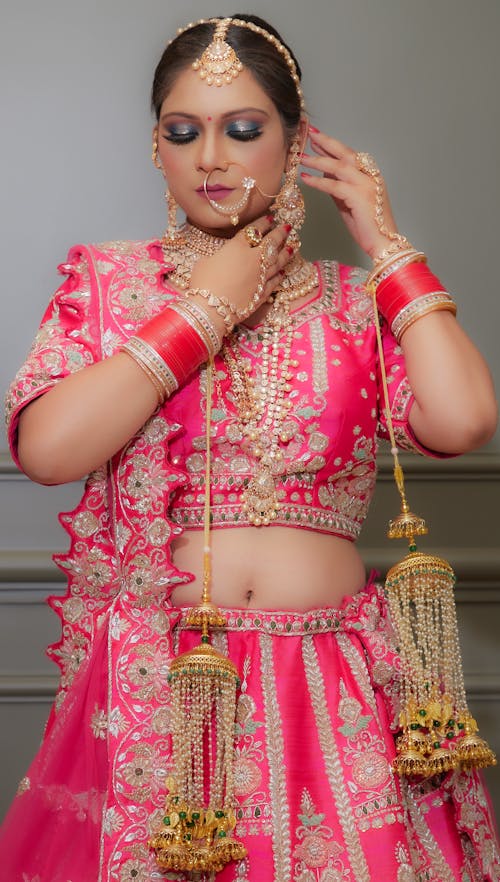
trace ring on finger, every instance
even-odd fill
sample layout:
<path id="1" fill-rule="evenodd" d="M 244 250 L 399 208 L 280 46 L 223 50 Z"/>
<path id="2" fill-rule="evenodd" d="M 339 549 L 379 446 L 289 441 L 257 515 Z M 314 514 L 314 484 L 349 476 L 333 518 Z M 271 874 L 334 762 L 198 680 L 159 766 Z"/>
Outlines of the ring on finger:
<path id="1" fill-rule="evenodd" d="M 261 246 L 262 250 L 262 259 L 265 266 L 268 267 L 272 265 L 277 259 L 279 254 L 279 250 L 277 246 L 272 239 L 266 239 L 265 243 Z"/>
<path id="2" fill-rule="evenodd" d="M 380 175 L 380 171 L 374 158 L 371 154 L 364 152 L 357 152 L 355 156 L 355 164 L 360 171 L 372 177 L 376 177 Z"/>
<path id="3" fill-rule="evenodd" d="M 244 228 L 243 232 L 248 243 L 252 248 L 260 245 L 263 235 L 261 231 L 257 227 L 253 226 L 249 226 Z"/>

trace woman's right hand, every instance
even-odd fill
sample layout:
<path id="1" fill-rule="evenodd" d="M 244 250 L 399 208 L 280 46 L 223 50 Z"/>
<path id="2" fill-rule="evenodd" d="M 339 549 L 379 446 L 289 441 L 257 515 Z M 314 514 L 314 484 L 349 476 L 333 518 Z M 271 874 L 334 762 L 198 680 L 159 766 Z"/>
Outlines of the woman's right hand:
<path id="1" fill-rule="evenodd" d="M 276 288 L 280 278 L 280 273 L 291 257 L 293 250 L 286 244 L 292 227 L 283 224 L 273 228 L 273 217 L 270 215 L 259 218 L 248 226 L 257 229 L 262 235 L 261 244 L 253 248 L 245 235 L 245 227 L 233 237 L 213 256 L 200 258 L 194 265 L 190 281 L 191 288 L 209 290 L 217 297 L 228 301 L 247 317 L 258 309 Z"/>

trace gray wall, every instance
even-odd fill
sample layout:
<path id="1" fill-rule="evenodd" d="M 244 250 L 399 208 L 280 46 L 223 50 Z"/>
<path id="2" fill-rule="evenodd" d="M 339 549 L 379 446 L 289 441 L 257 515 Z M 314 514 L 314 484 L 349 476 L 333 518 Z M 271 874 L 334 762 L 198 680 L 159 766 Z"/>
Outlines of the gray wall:
<path id="1" fill-rule="evenodd" d="M 432 266 L 456 296 L 461 320 L 488 358 L 499 384 L 498 207 L 500 201 L 498 96 L 500 11 L 498 0 L 333 0 L 272 0 L 254 0 L 250 10 L 270 17 L 297 52 L 304 70 L 304 86 L 313 122 L 358 149 L 374 152 L 385 172 L 400 227 L 414 243 L 428 253 Z M 43 309 L 57 282 L 55 268 L 73 242 L 146 237 L 161 232 L 165 223 L 161 181 L 150 162 L 151 124 L 147 98 L 155 61 L 175 28 L 191 19 L 236 11 L 232 3 L 112 0 L 82 4 L 72 0 L 28 0 L 3 11 L 0 33 L 2 136 L 0 140 L 2 210 L 0 245 L 4 289 L 0 335 L 0 385 L 3 389 L 23 359 Z M 43 646 L 58 636 L 57 620 L 42 604 L 45 593 L 64 588 L 49 560 L 50 551 L 65 546 L 65 539 L 55 520 L 56 512 L 75 503 L 80 487 L 49 489 L 33 486 L 14 471 L 0 437 L 0 751 L 0 812 L 6 805 L 40 737 L 54 686 L 54 669 L 43 657 Z M 408 466 L 412 501 L 432 524 L 431 545 L 452 559 L 460 578 L 458 597 L 468 684 L 484 731 L 500 751 L 500 655 L 498 644 L 500 589 L 499 517 L 500 438 L 484 451 L 454 462 L 429 463 L 418 460 Z M 346 261 L 363 260 L 336 220 L 332 204 L 316 195 L 307 197 L 309 218 L 304 241 L 309 256 L 337 256 Z M 385 519 L 395 512 L 397 500 L 383 459 L 379 496 L 363 539 L 367 563 L 386 567 L 401 553 L 383 539 Z M 499 774 L 489 776 L 500 808 Z"/>

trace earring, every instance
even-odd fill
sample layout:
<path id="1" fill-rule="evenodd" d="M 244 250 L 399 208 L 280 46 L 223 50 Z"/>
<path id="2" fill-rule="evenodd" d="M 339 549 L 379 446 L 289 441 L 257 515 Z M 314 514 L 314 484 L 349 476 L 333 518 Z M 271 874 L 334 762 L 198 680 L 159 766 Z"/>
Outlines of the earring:
<path id="1" fill-rule="evenodd" d="M 172 242 L 176 240 L 178 235 L 177 222 L 177 204 L 174 198 L 168 189 L 165 191 L 165 198 L 167 202 L 167 207 L 168 225 L 164 237 L 166 241 Z"/>
<path id="2" fill-rule="evenodd" d="M 151 158 L 153 163 L 157 169 L 163 171 L 163 168 L 159 159 L 158 150 L 158 130 L 155 128 L 153 137 L 152 154 Z"/>
<path id="3" fill-rule="evenodd" d="M 298 135 L 293 139 L 290 149 L 288 167 L 283 185 L 271 209 L 278 223 L 288 223 L 293 227 L 288 241 L 295 242 L 298 248 L 300 246 L 299 231 L 305 220 L 305 206 L 303 197 L 297 183 L 297 175 L 301 152 L 301 143 Z"/>

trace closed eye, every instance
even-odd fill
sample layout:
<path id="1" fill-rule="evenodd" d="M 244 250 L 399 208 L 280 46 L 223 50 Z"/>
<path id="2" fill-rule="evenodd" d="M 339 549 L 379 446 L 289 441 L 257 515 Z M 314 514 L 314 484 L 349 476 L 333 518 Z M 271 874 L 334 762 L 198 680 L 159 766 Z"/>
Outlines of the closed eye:
<path id="1" fill-rule="evenodd" d="M 250 141 L 259 137 L 262 133 L 262 128 L 259 126 L 254 124 L 232 123 L 226 130 L 226 134 L 233 139 L 241 141 Z"/>
<path id="2" fill-rule="evenodd" d="M 187 144 L 194 140 L 198 135 L 198 131 L 195 127 L 183 125 L 176 125 L 168 128 L 164 136 L 165 139 L 171 143 L 178 144 Z"/>

